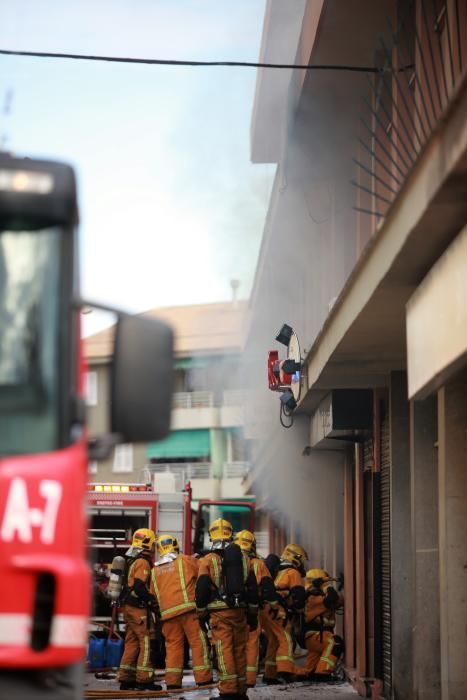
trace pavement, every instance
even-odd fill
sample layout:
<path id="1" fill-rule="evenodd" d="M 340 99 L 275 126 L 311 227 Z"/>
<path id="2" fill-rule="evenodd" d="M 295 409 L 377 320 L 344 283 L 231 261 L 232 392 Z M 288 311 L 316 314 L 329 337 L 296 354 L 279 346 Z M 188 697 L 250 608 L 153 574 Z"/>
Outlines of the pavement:
<path id="1" fill-rule="evenodd" d="M 260 684 L 253 689 L 248 689 L 248 697 L 252 700 L 267 698 L 271 700 L 298 700 L 310 698 L 312 700 L 357 700 L 358 696 L 350 684 L 343 682 L 334 684 L 312 683 L 308 684 L 296 683 L 285 686 L 268 686 Z M 92 673 L 86 673 L 85 690 L 118 690 L 119 685 L 115 679 L 97 680 Z M 185 691 L 179 695 L 171 696 L 175 699 L 182 700 L 208 700 L 219 697 L 218 690 L 205 691 L 201 690 Z M 185 674 L 182 685 L 194 687 L 194 677 L 190 674 Z M 107 700 L 112 700 L 110 693 Z M 144 698 L 144 693 L 140 696 Z"/>

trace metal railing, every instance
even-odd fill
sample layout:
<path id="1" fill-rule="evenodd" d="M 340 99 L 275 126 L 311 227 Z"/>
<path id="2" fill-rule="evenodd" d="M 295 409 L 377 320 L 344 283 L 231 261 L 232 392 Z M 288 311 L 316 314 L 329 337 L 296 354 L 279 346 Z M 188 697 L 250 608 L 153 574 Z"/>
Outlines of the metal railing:
<path id="1" fill-rule="evenodd" d="M 465 5 L 458 0 L 422 0 L 417 8 L 416 0 L 406 0 L 396 26 L 387 18 L 389 37 L 375 36 L 375 50 L 380 58 L 377 72 L 369 80 L 370 84 L 365 109 L 360 116 L 362 126 L 358 156 L 355 160 L 358 176 L 352 183 L 359 191 L 357 211 L 379 218 L 384 218 L 434 130 L 438 125 L 464 76 L 467 57 L 467 41 L 463 26 L 465 22 Z"/>
<path id="2" fill-rule="evenodd" d="M 193 392 L 176 392 L 173 396 L 173 402 L 172 404 L 174 409 L 182 409 L 205 408 L 214 407 L 214 396 L 212 392 L 206 391 L 195 391 Z"/>
<path id="3" fill-rule="evenodd" d="M 225 478 L 243 478 L 249 469 L 249 463 L 242 461 L 238 461 L 234 462 L 228 462 L 224 463 L 224 471 L 223 473 Z"/>
<path id="4" fill-rule="evenodd" d="M 211 463 L 198 463 L 175 463 L 153 464 L 148 464 L 146 468 L 151 474 L 172 473 L 179 477 L 184 481 L 196 479 L 207 479 L 212 477 L 212 467 Z"/>

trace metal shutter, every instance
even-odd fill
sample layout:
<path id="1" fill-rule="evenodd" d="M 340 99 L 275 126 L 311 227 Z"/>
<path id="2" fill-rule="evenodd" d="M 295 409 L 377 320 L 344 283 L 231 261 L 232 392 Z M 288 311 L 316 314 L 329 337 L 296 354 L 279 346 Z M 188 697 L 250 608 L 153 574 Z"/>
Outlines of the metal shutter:
<path id="1" fill-rule="evenodd" d="M 392 653 L 391 630 L 391 531 L 390 510 L 391 498 L 390 473 L 389 415 L 382 416 L 380 442 L 381 447 L 380 462 L 381 473 L 380 480 L 381 487 L 380 492 L 381 525 L 380 532 L 381 554 L 381 602 L 382 616 L 381 625 L 383 690 L 385 698 L 391 698 L 392 690 Z"/>

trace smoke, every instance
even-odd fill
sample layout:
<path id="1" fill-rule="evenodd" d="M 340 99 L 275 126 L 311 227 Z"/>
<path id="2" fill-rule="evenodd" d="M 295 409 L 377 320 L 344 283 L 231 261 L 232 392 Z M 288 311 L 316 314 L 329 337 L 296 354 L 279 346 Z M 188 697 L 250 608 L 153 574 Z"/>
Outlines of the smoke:
<path id="1" fill-rule="evenodd" d="M 306 75 L 293 75 L 282 106 L 283 121 L 280 136 L 281 147 L 273 149 L 278 159 L 278 168 L 272 190 L 248 316 L 243 368 L 246 396 L 245 406 L 246 438 L 250 441 L 253 466 L 253 490 L 275 523 L 286 524 L 287 537 L 294 539 L 309 549 L 310 563 L 324 567 L 336 574 L 342 567 L 343 522 L 343 477 L 346 454 L 336 442 L 336 450 L 310 449 L 310 409 L 302 408 L 289 431 L 279 427 L 279 397 L 267 389 L 266 361 L 268 349 L 278 349 L 283 359 L 287 350 L 273 340 L 283 322 L 291 325 L 299 336 L 303 355 L 311 348 L 355 264 L 359 250 L 359 235 L 355 210 L 355 191 L 351 184 L 362 99 L 368 81 L 359 73 L 310 72 Z M 373 65 L 379 33 L 385 30 L 385 18 L 391 11 L 393 2 L 370 3 L 357 0 L 351 3 L 328 2 L 315 20 L 305 13 L 307 24 L 302 30 L 302 50 L 308 37 L 312 42 L 311 63 L 322 64 Z M 257 139 L 270 125 L 265 117 L 261 122 L 261 104 L 257 104 L 252 132 Z M 272 11 L 276 3 L 270 2 L 267 7 Z"/>

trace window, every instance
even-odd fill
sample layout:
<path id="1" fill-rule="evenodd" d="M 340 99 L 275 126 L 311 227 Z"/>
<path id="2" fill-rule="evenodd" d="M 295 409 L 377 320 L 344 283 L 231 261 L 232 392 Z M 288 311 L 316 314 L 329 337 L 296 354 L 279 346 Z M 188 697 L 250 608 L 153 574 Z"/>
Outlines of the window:
<path id="1" fill-rule="evenodd" d="M 60 385 L 67 348 L 66 342 L 68 319 L 62 316 L 61 297 L 61 255 L 62 237 L 58 228 L 29 231 L 0 231 L 0 455 L 45 452 L 56 449 L 60 442 L 60 428 L 62 416 Z"/>
<path id="2" fill-rule="evenodd" d="M 98 402 L 98 386 L 97 371 L 91 371 L 86 373 L 85 384 L 85 390 L 86 406 L 96 406 Z"/>
<path id="3" fill-rule="evenodd" d="M 116 446 L 114 453 L 113 468 L 113 473 L 127 473 L 133 471 L 133 446 L 130 444 L 124 444 Z"/>

